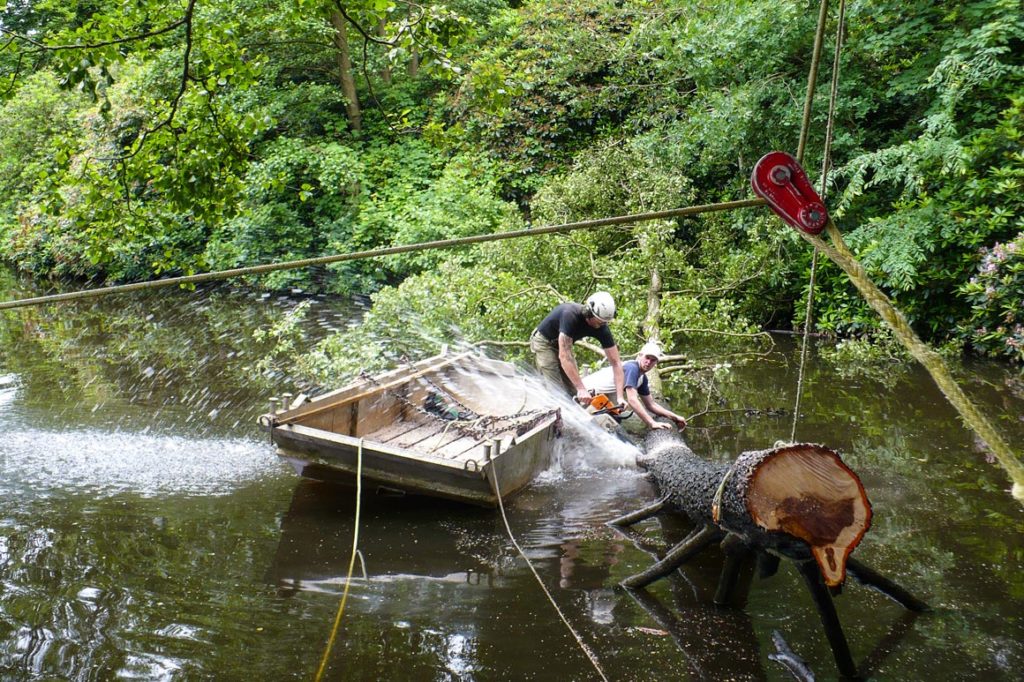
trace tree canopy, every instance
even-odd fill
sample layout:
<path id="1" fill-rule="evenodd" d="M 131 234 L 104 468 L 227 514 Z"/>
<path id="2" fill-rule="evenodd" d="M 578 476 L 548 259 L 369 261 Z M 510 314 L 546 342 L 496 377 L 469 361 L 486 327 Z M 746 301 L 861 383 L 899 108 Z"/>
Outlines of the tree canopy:
<path id="1" fill-rule="evenodd" d="M 750 168 L 766 151 L 796 149 L 817 14 L 817 2 L 617 2 L 464 0 L 419 4 L 388 0 L 304 0 L 284 5 L 247 0 L 18 2 L 6 3 L 0 21 L 0 255 L 34 276 L 129 281 L 749 197 Z M 850 0 L 847 6 L 827 201 L 856 256 L 926 338 L 1024 362 L 1024 186 L 1024 20 L 1017 0 Z M 623 310 L 615 331 L 628 354 L 650 336 L 692 354 L 709 344 L 738 344 L 761 330 L 802 326 L 811 255 L 803 242 L 763 208 L 347 263 L 324 271 L 285 271 L 250 282 L 258 286 L 373 295 L 365 324 L 327 341 L 308 358 L 310 369 L 333 374 L 379 360 L 382 340 L 416 351 L 457 334 L 470 340 L 521 341 L 552 304 L 603 288 L 613 292 Z M 817 328 L 840 335 L 871 334 L 879 324 L 839 270 L 824 263 L 818 273 L 814 319 Z M 829 92 L 817 88 L 805 166 L 818 185 Z M 837 33 L 834 11 L 827 26 L 826 56 Z M 819 79 L 827 84 L 833 67 L 826 58 Z M 411 327 L 422 333 L 394 342 Z"/>

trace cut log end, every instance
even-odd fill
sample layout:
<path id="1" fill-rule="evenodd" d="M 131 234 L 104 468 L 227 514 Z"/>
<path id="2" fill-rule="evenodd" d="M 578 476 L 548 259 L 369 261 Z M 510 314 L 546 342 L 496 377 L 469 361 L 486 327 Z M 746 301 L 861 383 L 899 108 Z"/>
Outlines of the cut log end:
<path id="1" fill-rule="evenodd" d="M 801 539 L 808 544 L 827 585 L 836 586 L 844 582 L 847 558 L 870 527 L 871 507 L 862 484 L 856 474 L 844 464 L 837 453 L 821 445 L 803 443 L 776 448 L 762 457 L 751 477 L 746 496 L 747 509 L 753 521 L 767 531 L 780 531 Z"/>

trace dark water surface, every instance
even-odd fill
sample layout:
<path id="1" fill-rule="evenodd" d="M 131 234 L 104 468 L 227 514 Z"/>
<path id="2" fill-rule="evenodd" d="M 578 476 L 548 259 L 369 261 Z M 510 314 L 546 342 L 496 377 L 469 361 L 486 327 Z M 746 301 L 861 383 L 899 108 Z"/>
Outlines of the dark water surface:
<path id="1" fill-rule="evenodd" d="M 332 629 L 350 560 L 355 506 L 351 491 L 298 480 L 254 424 L 269 395 L 253 367 L 263 351 L 251 331 L 278 320 L 296 300 L 217 290 L 136 295 L 0 313 L 0 680 L 313 680 Z M 1004 474 L 991 463 L 922 370 L 890 370 L 881 379 L 848 378 L 812 355 L 797 438 L 836 447 L 864 482 L 874 507 L 874 525 L 854 555 L 905 586 L 936 609 L 916 618 L 890 600 L 851 581 L 835 601 L 856 662 L 875 680 L 1021 680 L 1024 661 L 1024 517 Z M 653 501 L 653 492 L 638 471 L 611 465 L 600 453 L 574 452 L 573 465 L 551 472 L 508 507 L 510 526 L 566 617 L 594 653 L 607 677 L 614 680 L 791 679 L 770 656 L 776 629 L 822 679 L 836 679 L 834 663 L 810 598 L 793 567 L 784 564 L 776 577 L 754 581 L 745 603 L 726 609 L 712 604 L 723 556 L 707 550 L 677 575 L 634 597 L 614 587 L 690 530 L 679 520 L 646 521 L 628 539 L 604 525 L 607 520 Z M 358 533 L 367 578 L 358 563 L 324 680 L 592 680 L 600 678 L 509 541 L 498 513 L 436 502 L 367 496 Z M 789 438 L 798 355 L 789 344 L 757 364 L 733 369 L 717 411 L 693 420 L 687 436 L 697 453 L 721 460 Z M 1000 366 L 976 363 L 963 372 L 963 384 L 1020 453 L 1024 448 L 1024 380 Z M 308 325 L 313 332 L 345 325 L 353 311 L 314 300 Z M 687 415 L 705 410 L 704 396 L 678 395 L 674 407 Z M 3 299 L 28 294 L 6 279 Z M 274 390 L 298 390 L 287 377 L 279 377 Z"/>

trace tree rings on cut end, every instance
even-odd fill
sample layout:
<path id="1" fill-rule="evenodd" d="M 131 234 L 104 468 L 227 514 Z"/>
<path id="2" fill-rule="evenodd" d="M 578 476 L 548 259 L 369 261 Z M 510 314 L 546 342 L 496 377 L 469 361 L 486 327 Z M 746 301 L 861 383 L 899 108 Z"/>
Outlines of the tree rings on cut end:
<path id="1" fill-rule="evenodd" d="M 844 582 L 846 560 L 870 526 L 872 512 L 866 493 L 857 475 L 844 464 L 837 453 L 821 445 L 802 443 L 777 448 L 767 454 L 752 473 L 746 496 L 747 509 L 755 523 L 769 531 L 780 531 L 803 540 L 809 545 L 827 585 L 836 586 Z"/>

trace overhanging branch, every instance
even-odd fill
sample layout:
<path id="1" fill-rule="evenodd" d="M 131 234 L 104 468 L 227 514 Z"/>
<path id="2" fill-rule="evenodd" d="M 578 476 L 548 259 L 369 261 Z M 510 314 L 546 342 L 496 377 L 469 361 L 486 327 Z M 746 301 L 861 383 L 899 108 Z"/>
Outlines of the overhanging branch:
<path id="1" fill-rule="evenodd" d="M 84 43 L 57 45 L 49 45 L 0 26 L 0 34 L 11 36 L 11 40 L 25 43 L 33 47 L 36 52 L 50 52 L 94 49 L 144 40 L 170 32 L 187 23 L 191 23 L 191 15 L 194 4 L 193 0 L 186 12 L 186 16 L 161 28 L 139 34 L 92 43 Z"/>

